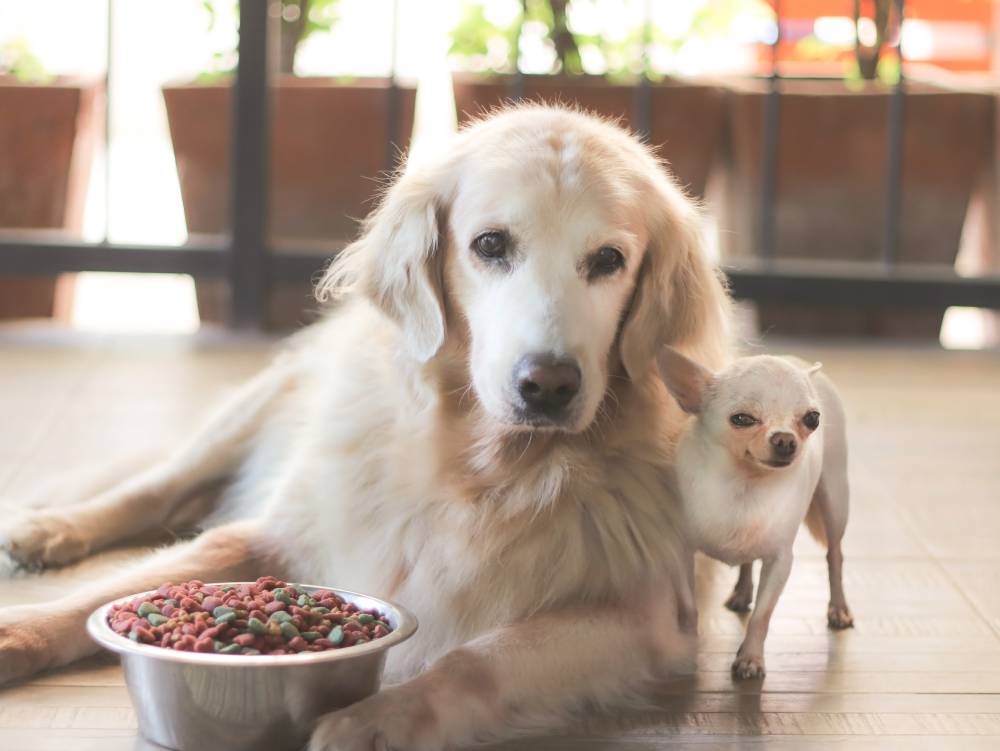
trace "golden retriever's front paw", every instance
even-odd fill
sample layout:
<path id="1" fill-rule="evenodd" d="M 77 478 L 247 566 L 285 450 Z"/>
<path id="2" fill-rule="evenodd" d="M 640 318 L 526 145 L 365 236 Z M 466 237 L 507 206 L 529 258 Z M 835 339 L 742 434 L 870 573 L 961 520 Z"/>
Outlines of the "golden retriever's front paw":
<path id="1" fill-rule="evenodd" d="M 439 751 L 445 746 L 437 716 L 431 705 L 413 690 L 401 686 L 386 690 L 344 709 L 323 717 L 314 729 L 307 751 Z"/>
<path id="2" fill-rule="evenodd" d="M 0 548 L 18 565 L 24 568 L 33 569 L 66 564 L 80 559 L 90 551 L 90 543 L 75 527 L 53 513 L 47 512 L 35 512 L 30 514 L 14 518 L 9 522 L 0 524 Z"/>
<path id="3" fill-rule="evenodd" d="M 842 630 L 854 627 L 853 617 L 846 603 L 842 605 L 836 605 L 831 603 L 828 609 L 828 627 L 835 630 Z"/>
<path id="4" fill-rule="evenodd" d="M 753 679 L 762 679 L 766 674 L 763 656 L 747 654 L 745 655 L 738 655 L 731 666 L 732 676 L 736 679 L 742 680 Z"/>
<path id="5" fill-rule="evenodd" d="M 42 614 L 34 607 L 18 607 L 0 610 L 0 686 L 41 671 L 50 666 L 51 646 L 39 627 L 34 616 Z"/>

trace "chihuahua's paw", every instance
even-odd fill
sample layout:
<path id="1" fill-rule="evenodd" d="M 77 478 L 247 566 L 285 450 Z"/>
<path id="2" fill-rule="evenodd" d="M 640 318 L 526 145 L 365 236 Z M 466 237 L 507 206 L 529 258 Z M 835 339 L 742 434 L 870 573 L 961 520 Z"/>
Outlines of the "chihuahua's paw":
<path id="1" fill-rule="evenodd" d="M 725 607 L 734 612 L 744 613 L 749 611 L 752 601 L 752 593 L 742 592 L 738 590 L 734 590 L 725 603 Z"/>
<path id="2" fill-rule="evenodd" d="M 38 569 L 50 566 L 57 566 L 76 561 L 85 556 L 90 550 L 89 542 L 76 528 L 54 513 L 46 511 L 38 511 L 12 519 L 10 522 L 0 523 L 0 550 L 19 566 L 28 569 Z"/>
<path id="3" fill-rule="evenodd" d="M 849 609 L 846 604 L 840 605 L 831 604 L 828 609 L 828 627 L 835 630 L 842 630 L 854 627 L 853 617 Z"/>
<path id="4" fill-rule="evenodd" d="M 736 679 L 742 680 L 751 679 L 762 679 L 766 674 L 763 657 L 751 655 L 738 655 L 731 666 L 732 676 Z"/>

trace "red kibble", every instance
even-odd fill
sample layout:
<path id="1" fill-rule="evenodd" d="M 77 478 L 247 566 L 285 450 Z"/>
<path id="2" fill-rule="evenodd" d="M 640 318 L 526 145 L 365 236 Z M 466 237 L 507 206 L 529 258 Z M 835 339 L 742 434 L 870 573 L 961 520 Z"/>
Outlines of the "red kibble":
<path id="1" fill-rule="evenodd" d="M 325 589 L 309 593 L 311 605 L 298 605 L 301 589 L 273 577 L 263 577 L 252 584 L 243 583 L 230 587 L 208 586 L 197 580 L 177 585 L 169 583 L 160 586 L 154 593 L 109 608 L 108 624 L 117 633 L 141 643 L 183 651 L 207 653 L 282 655 L 342 648 L 385 636 L 392 630 L 377 622 L 385 617 L 375 609 L 360 609 Z M 342 624 L 344 633 L 337 644 L 330 640 L 331 624 Z M 220 612 L 219 618 L 228 621 L 217 625 L 213 613 L 218 607 L 231 608 L 239 617 Z M 345 615 L 360 615 L 370 622 L 361 624 L 354 620 L 343 623 Z M 282 633 L 281 627 L 284 622 L 296 628 Z M 314 632 L 311 642 L 300 634 Z M 330 612 L 316 612 L 313 608 L 321 606 Z M 280 599 L 275 599 L 274 591 L 279 589 Z M 374 624 L 366 615 L 374 616 Z"/>

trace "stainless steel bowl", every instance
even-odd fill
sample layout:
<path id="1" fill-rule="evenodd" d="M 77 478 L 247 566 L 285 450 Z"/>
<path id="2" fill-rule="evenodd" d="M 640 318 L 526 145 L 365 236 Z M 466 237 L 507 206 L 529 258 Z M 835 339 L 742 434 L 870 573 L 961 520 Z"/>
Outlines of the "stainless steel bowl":
<path id="1" fill-rule="evenodd" d="M 87 631 L 100 645 L 121 655 L 126 682 L 137 714 L 140 734 L 156 744 L 181 751 L 217 751 L 236 748 L 242 751 L 300 749 L 307 740 L 315 721 L 321 716 L 378 692 L 387 650 L 409 638 L 417 629 L 417 619 L 406 609 L 380 599 L 341 589 L 294 584 L 295 588 L 309 592 L 325 588 L 362 609 L 376 608 L 383 612 L 393 630 L 388 635 L 365 644 L 334 650 L 274 656 L 245 656 L 185 652 L 137 643 L 115 633 L 107 623 L 108 610 L 115 605 L 149 593 L 140 593 L 115 600 L 93 611 L 87 622 Z"/>

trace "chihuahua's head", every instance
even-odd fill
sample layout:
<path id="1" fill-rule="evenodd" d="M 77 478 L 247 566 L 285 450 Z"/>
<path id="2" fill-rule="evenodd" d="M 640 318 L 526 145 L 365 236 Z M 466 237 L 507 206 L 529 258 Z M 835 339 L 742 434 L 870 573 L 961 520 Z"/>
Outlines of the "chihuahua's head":
<path id="1" fill-rule="evenodd" d="M 729 452 L 734 462 L 749 469 L 764 471 L 778 470 L 791 466 L 802 452 L 803 447 L 820 424 L 819 399 L 811 378 L 822 367 L 818 363 L 804 369 L 782 358 L 766 356 L 740 358 L 718 373 L 714 373 L 668 346 L 658 354 L 659 371 L 667 387 L 685 411 L 696 416 L 699 428 L 712 441 Z"/>

